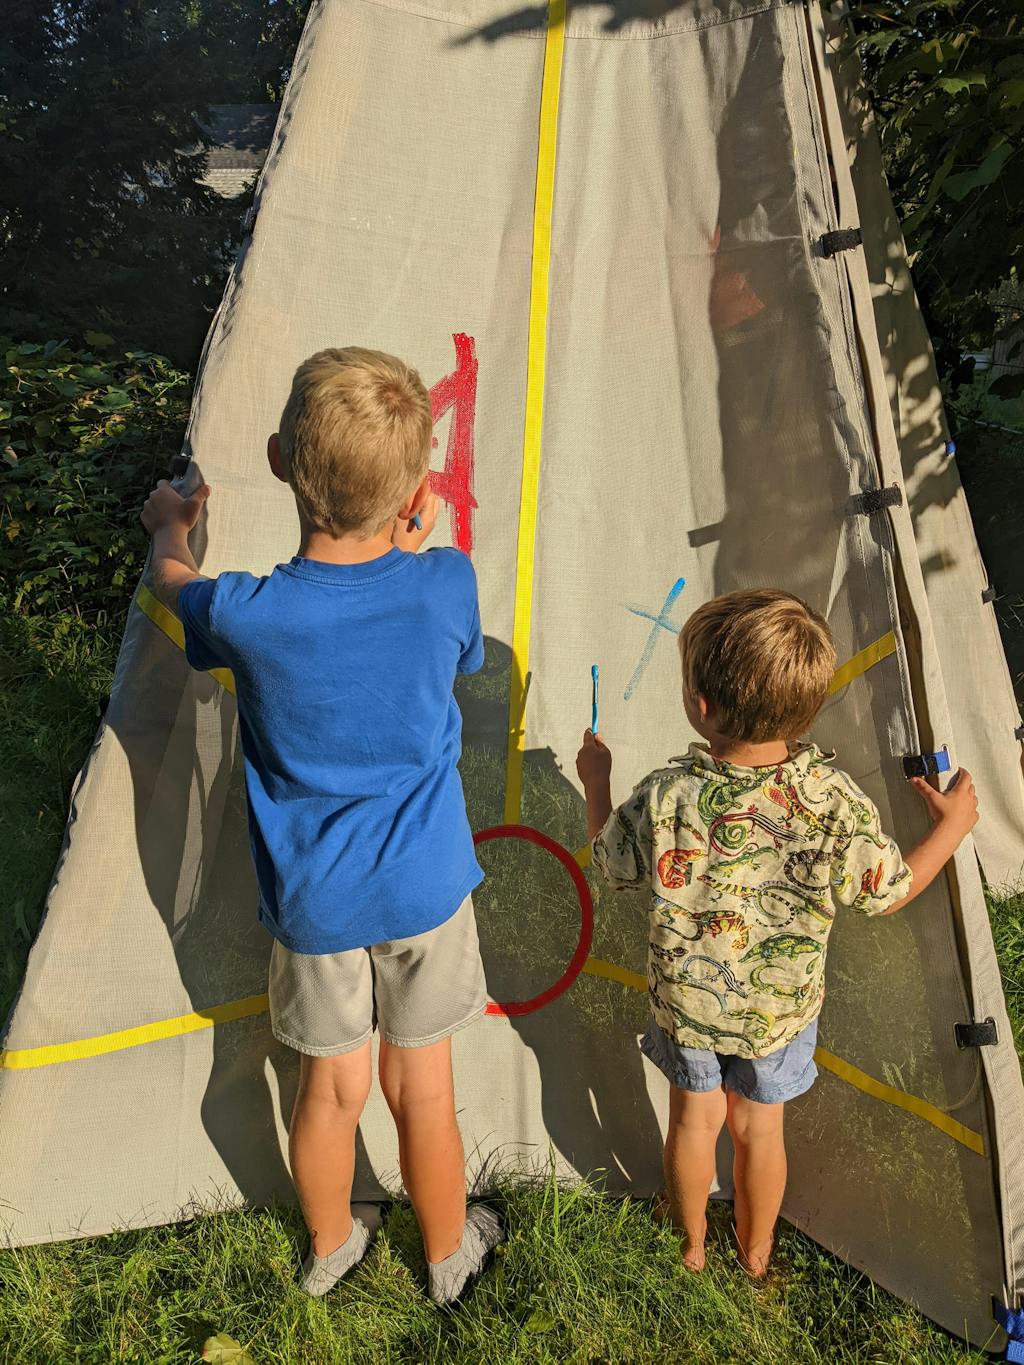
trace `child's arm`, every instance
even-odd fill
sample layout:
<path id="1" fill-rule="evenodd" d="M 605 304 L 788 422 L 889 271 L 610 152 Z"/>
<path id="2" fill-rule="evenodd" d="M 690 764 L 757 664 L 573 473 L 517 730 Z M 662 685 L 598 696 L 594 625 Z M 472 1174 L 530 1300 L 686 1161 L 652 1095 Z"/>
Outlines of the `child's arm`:
<path id="1" fill-rule="evenodd" d="M 612 759 L 611 753 L 600 736 L 588 729 L 585 733 L 582 747 L 577 756 L 577 771 L 584 788 L 586 803 L 588 840 L 593 840 L 604 828 L 613 810 L 610 788 L 610 778 Z"/>
<path id="2" fill-rule="evenodd" d="M 904 908 L 931 884 L 978 820 L 978 802 L 973 780 L 967 770 L 961 768 L 945 793 L 936 792 L 923 778 L 912 778 L 912 783 L 928 807 L 933 823 L 932 829 L 904 859 L 913 874 L 911 889 L 907 895 L 881 913 L 888 915 Z"/>
<path id="3" fill-rule="evenodd" d="M 148 498 L 142 511 L 141 519 L 152 540 L 152 566 L 155 595 L 168 609 L 178 615 L 178 597 L 182 588 L 194 579 L 202 576 L 188 546 L 188 535 L 198 521 L 203 506 L 211 491 L 205 483 L 188 498 L 183 498 L 167 480 L 161 480 Z"/>

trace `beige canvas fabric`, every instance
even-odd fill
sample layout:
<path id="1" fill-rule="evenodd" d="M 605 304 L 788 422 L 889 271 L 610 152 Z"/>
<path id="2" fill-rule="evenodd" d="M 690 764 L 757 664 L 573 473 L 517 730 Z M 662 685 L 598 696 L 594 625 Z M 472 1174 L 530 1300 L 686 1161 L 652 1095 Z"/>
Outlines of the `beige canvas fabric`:
<path id="1" fill-rule="evenodd" d="M 900 227 L 885 180 L 872 112 L 859 82 L 859 63 L 840 60 L 842 29 L 837 20 L 831 38 L 831 59 L 859 212 L 879 347 L 899 447 L 903 478 L 949 704 L 959 760 L 981 776 L 979 792 L 987 814 L 974 839 L 986 880 L 995 887 L 1019 885 L 1024 877 L 1022 746 L 1013 734 L 1021 722 L 1001 645 L 994 607 L 980 598 L 990 581 L 978 550 L 954 455 L 947 453 L 949 432 L 935 370 L 933 352 L 915 294 Z"/>
<path id="2" fill-rule="evenodd" d="M 406 356 L 435 388 L 438 475 L 457 508 L 441 516 L 438 539 L 470 550 L 478 574 L 488 658 L 483 673 L 458 684 L 465 725 L 464 781 L 474 830 L 491 831 L 505 820 L 507 731 L 525 729 L 522 796 L 510 812 L 541 839 L 505 831 L 480 847 L 489 879 L 474 897 L 490 994 L 520 1011 L 489 1015 L 453 1040 L 461 1120 L 473 1174 L 546 1165 L 645 1195 L 658 1186 L 667 1087 L 638 1052 L 647 907 L 572 873 L 586 827 L 572 760 L 590 713 L 590 664 L 601 664 L 601 727 L 615 751 L 615 797 L 688 743 L 672 633 L 700 600 L 735 587 L 772 583 L 796 591 L 829 616 L 841 660 L 862 659 L 838 686 L 813 734 L 869 794 L 904 847 L 924 832 L 925 811 L 902 777 L 902 756 L 945 742 L 960 759 L 946 685 L 957 660 L 939 644 L 908 505 L 863 516 L 853 501 L 863 490 L 902 480 L 863 251 L 824 256 L 821 235 L 857 220 L 820 17 L 800 6 L 735 0 L 578 6 L 568 17 L 558 110 L 549 286 L 541 295 L 546 384 L 535 504 L 522 490 L 540 115 L 546 45 L 543 10 L 510 11 L 506 0 L 461 0 L 454 6 L 316 0 L 257 197 L 257 214 L 211 334 L 188 433 L 189 485 L 204 477 L 215 489 L 194 545 L 205 572 L 267 569 L 295 552 L 297 526 L 288 491 L 267 474 L 264 452 L 297 362 L 322 345 L 357 342 Z M 264 995 L 270 943 L 256 921 L 233 698 L 215 678 L 196 674 L 147 612 L 144 589 L 131 611 L 110 708 L 73 800 L 68 835 L 0 1069 L 0 1194 L 9 1238 L 21 1244 L 164 1221 L 218 1198 L 261 1202 L 289 1191 L 284 1152 L 296 1060 L 270 1036 Z M 840 916 L 833 938 L 815 1090 L 792 1106 L 789 1218 L 955 1332 L 988 1340 L 991 1296 L 1019 1294 L 1020 1170 L 1024 1107 L 972 846 L 950 875 L 895 921 Z M 356 1197 L 399 1187 L 394 1136 L 379 1098 L 362 1122 Z M 992 1015 L 999 1044 L 958 1050 L 953 1025 Z M 511 656 L 517 607 L 530 618 L 525 707 Z M 971 684 L 978 712 L 1004 713 L 1004 680 L 981 671 Z M 522 518 L 536 517 L 530 580 L 515 571 Z M 991 650 L 982 612 L 964 617 L 965 638 Z M 582 968 L 562 995 L 533 1008 L 573 965 Z M 954 531 L 974 556 L 969 522 Z"/>

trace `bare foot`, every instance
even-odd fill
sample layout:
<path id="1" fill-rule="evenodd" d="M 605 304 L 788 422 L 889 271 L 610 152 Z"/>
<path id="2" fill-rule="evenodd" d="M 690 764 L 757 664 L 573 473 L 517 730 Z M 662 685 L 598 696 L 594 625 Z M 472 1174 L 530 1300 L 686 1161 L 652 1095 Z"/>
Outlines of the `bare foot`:
<path id="1" fill-rule="evenodd" d="M 774 1244 L 774 1237 L 770 1237 L 764 1241 L 754 1245 L 745 1250 L 738 1242 L 738 1257 L 739 1265 L 750 1278 L 757 1280 L 763 1280 L 767 1274 L 769 1267 Z"/>
<path id="2" fill-rule="evenodd" d="M 707 1230 L 707 1223 L 705 1219 L 699 1239 L 691 1235 L 687 1236 L 687 1246 L 682 1258 L 682 1263 L 685 1268 L 693 1272 L 699 1272 L 703 1270 L 706 1264 L 705 1241 Z"/>

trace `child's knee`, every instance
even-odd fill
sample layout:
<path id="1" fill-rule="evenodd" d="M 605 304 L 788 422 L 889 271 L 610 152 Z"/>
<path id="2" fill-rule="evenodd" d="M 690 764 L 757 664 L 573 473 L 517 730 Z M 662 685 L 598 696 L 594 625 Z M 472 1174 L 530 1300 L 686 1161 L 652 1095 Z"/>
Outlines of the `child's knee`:
<path id="1" fill-rule="evenodd" d="M 416 1110 L 421 1112 L 454 1109 L 454 1089 L 449 1048 L 445 1047 L 404 1048 L 382 1043 L 379 1062 L 380 1087 L 395 1118 Z"/>
<path id="2" fill-rule="evenodd" d="M 369 1095 L 373 1075 L 368 1045 L 354 1053 L 347 1053 L 336 1056 L 302 1056 L 298 1101 L 327 1104 L 339 1109 L 361 1112 Z"/>
<path id="3" fill-rule="evenodd" d="M 734 1144 L 745 1146 L 751 1143 L 781 1141 L 783 1133 L 784 1115 L 784 1104 L 766 1104 L 751 1100 L 730 1090 L 727 1094 L 728 1103 L 727 1124 Z"/>
<path id="4" fill-rule="evenodd" d="M 674 1086 L 670 1093 L 670 1128 L 683 1129 L 691 1133 L 702 1133 L 715 1136 L 719 1133 L 726 1118 L 726 1095 L 720 1085 L 709 1091 L 688 1091 Z"/>

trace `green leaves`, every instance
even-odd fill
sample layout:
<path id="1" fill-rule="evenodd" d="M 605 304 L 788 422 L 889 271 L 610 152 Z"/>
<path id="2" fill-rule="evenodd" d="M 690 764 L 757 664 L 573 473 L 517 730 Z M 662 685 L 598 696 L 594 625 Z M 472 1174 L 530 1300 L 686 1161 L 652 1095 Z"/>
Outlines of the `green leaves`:
<path id="1" fill-rule="evenodd" d="M 935 82 L 936 87 L 946 93 L 953 95 L 970 90 L 972 86 L 987 86 L 987 76 L 981 72 L 968 72 L 960 75 L 938 77 Z"/>
<path id="2" fill-rule="evenodd" d="M 1014 150 L 1009 144 L 1004 142 L 989 153 L 977 168 L 950 176 L 943 185 L 943 192 L 958 202 L 962 201 L 973 189 L 994 184 L 999 177 L 1003 167 Z"/>
<path id="3" fill-rule="evenodd" d="M 17 611 L 28 616 L 65 611 L 88 621 L 97 620 L 138 574 L 145 552 L 145 537 L 137 518 L 143 499 L 180 445 L 191 381 L 163 358 L 141 351 L 100 361 L 93 350 L 79 351 L 64 342 L 30 345 L 0 340 L 8 364 L 0 372 L 0 578 L 11 587 Z"/>
<path id="4" fill-rule="evenodd" d="M 956 371 L 963 353 L 991 342 L 993 291 L 1024 271 L 1024 179 L 1016 156 L 1024 142 L 1024 34 L 1019 5 L 997 0 L 872 0 L 853 9 L 853 23 L 869 90 L 873 97 L 889 183 L 914 263 L 914 278 L 936 347 L 941 370 Z"/>

